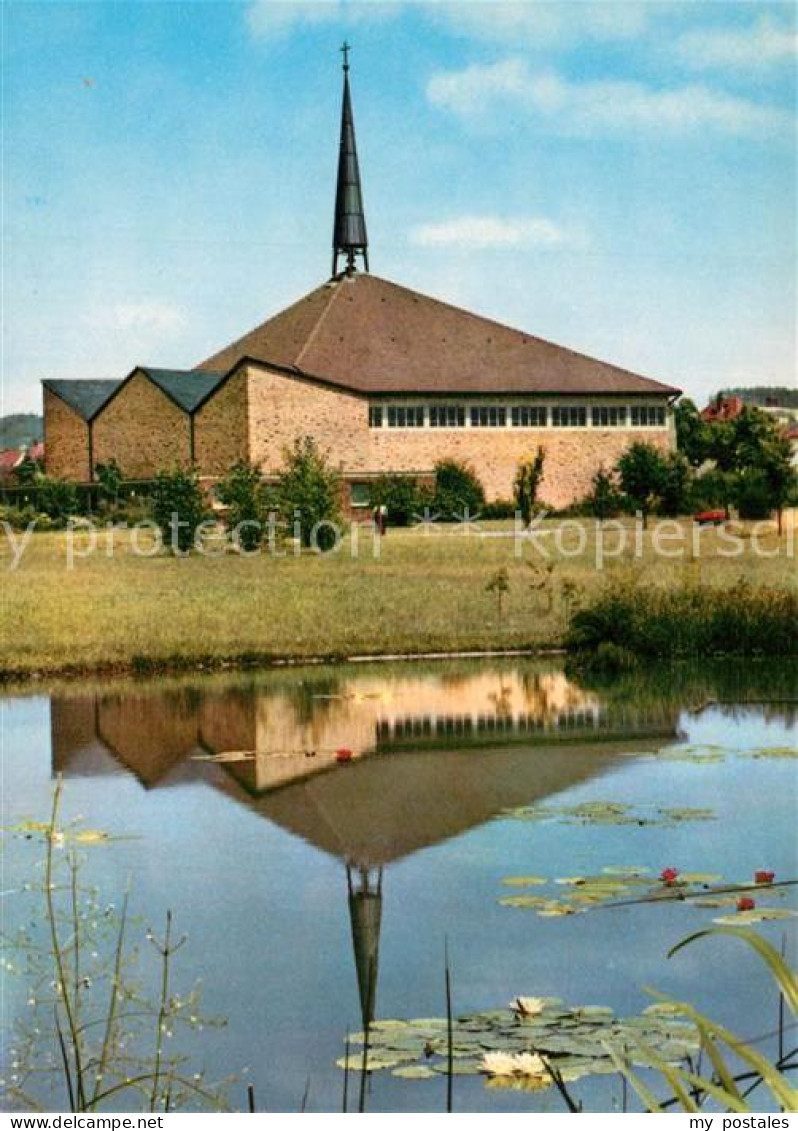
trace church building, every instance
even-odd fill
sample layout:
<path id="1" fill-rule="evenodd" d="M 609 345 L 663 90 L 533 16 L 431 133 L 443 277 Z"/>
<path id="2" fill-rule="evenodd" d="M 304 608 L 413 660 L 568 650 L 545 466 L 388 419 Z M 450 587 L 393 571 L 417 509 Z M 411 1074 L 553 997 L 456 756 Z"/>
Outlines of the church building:
<path id="1" fill-rule="evenodd" d="M 431 480 L 436 462 L 451 458 L 468 464 L 483 484 L 488 500 L 510 499 L 517 465 L 543 445 L 547 459 L 539 497 L 550 506 L 562 507 L 584 497 L 599 466 L 611 467 L 629 444 L 642 439 L 665 451 L 675 446 L 671 405 L 681 390 L 442 302 L 371 274 L 346 54 L 331 277 L 298 301 L 187 370 L 137 366 L 122 380 L 43 381 L 46 473 L 77 482 L 91 482 L 97 465 L 115 459 L 128 479 L 145 480 L 166 469 L 193 464 L 209 486 L 239 460 L 259 464 L 268 476 L 282 468 L 284 451 L 295 440 L 310 435 L 341 474 L 351 509 L 369 508 L 369 484 L 385 473 Z"/>

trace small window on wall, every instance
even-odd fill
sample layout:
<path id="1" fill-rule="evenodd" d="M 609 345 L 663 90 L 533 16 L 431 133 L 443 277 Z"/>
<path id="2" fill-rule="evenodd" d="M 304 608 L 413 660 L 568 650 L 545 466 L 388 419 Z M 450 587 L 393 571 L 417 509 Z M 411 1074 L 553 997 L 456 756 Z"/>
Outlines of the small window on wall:
<path id="1" fill-rule="evenodd" d="M 504 427 L 506 424 L 506 408 L 502 406 L 473 406 L 470 411 L 470 419 L 471 427 Z"/>
<path id="2" fill-rule="evenodd" d="M 552 422 L 555 427 L 585 427 L 587 423 L 587 411 L 586 407 L 580 406 L 558 406 L 553 408 L 552 413 Z"/>
<path id="3" fill-rule="evenodd" d="M 625 406 L 612 406 L 608 407 L 594 407 L 592 410 L 592 425 L 595 427 L 623 427 L 626 423 L 626 417 L 627 411 Z"/>
<path id="4" fill-rule="evenodd" d="M 387 419 L 388 427 L 423 427 L 424 423 L 424 410 L 423 406 L 389 406 L 387 410 Z"/>
<path id="5" fill-rule="evenodd" d="M 429 421 L 430 427 L 443 427 L 447 428 L 462 427 L 465 425 L 465 407 L 457 405 L 432 405 L 429 409 Z"/>
<path id="6" fill-rule="evenodd" d="M 631 409 L 631 422 L 633 426 L 648 427 L 664 427 L 666 420 L 666 412 L 664 406 L 633 406 Z"/>
<path id="7" fill-rule="evenodd" d="M 367 508 L 370 503 L 370 488 L 368 483 L 350 483 L 350 504 L 353 509 L 360 508 Z"/>
<path id="8" fill-rule="evenodd" d="M 382 406 L 369 406 L 369 426 L 373 428 L 380 428 L 383 424 L 383 410 Z"/>
<path id="9" fill-rule="evenodd" d="M 546 407 L 532 406 L 516 406 L 511 409 L 511 419 L 513 427 L 545 427 L 547 424 L 547 411 Z"/>

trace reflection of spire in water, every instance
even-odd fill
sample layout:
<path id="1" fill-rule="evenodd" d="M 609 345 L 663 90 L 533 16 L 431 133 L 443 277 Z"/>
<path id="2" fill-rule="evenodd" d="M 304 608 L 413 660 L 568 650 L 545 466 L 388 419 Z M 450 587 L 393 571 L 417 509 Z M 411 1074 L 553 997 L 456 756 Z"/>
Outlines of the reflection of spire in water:
<path id="1" fill-rule="evenodd" d="M 361 1016 L 364 1029 L 370 1025 L 375 1015 L 382 905 L 382 867 L 368 868 L 347 864 L 348 899 L 356 970 L 361 1008 Z"/>

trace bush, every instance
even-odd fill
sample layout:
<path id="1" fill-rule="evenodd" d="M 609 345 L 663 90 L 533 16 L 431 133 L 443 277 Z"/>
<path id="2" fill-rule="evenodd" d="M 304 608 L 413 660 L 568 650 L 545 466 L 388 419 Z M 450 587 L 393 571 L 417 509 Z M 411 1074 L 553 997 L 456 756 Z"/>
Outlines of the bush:
<path id="1" fill-rule="evenodd" d="M 95 476 L 98 486 L 98 493 L 102 502 L 110 506 L 116 505 L 119 499 L 120 489 L 124 479 L 122 471 L 117 461 L 113 458 L 106 463 L 99 463 L 95 465 Z"/>
<path id="2" fill-rule="evenodd" d="M 37 479 L 35 490 L 36 503 L 38 511 L 52 519 L 54 523 L 65 523 L 69 518 L 78 514 L 80 509 L 77 490 L 73 484 L 59 479 L 42 476 Z"/>
<path id="3" fill-rule="evenodd" d="M 540 445 L 534 458 L 525 460 L 519 463 L 514 482 L 514 496 L 517 507 L 521 514 L 525 527 L 530 524 L 537 499 L 537 494 L 540 482 L 542 478 L 545 460 L 545 449 Z"/>
<path id="4" fill-rule="evenodd" d="M 672 452 L 663 460 L 662 479 L 657 506 L 658 513 L 671 517 L 686 514 L 690 511 L 692 474 L 690 466 L 685 456 L 679 452 Z"/>
<path id="5" fill-rule="evenodd" d="M 431 503 L 431 509 L 445 521 L 461 520 L 466 512 L 472 518 L 481 512 L 485 500 L 484 489 L 473 471 L 466 465 L 454 460 L 444 460 L 435 464 L 435 487 Z"/>
<path id="6" fill-rule="evenodd" d="M 171 472 L 160 471 L 156 477 L 152 494 L 152 516 L 160 530 L 165 543 L 169 545 L 173 553 L 188 553 L 194 545 L 197 527 L 209 517 L 205 497 L 199 483 L 196 469 L 185 470 L 178 468 Z"/>
<path id="7" fill-rule="evenodd" d="M 514 519 L 516 514 L 516 505 L 514 501 L 510 500 L 494 500 L 496 501 L 484 503 L 479 516 L 484 520 L 495 520 Z"/>
<path id="8" fill-rule="evenodd" d="M 429 505 L 429 496 L 419 488 L 418 483 L 411 477 L 399 475 L 382 475 L 373 483 L 371 491 L 371 502 L 374 507 L 386 507 L 387 524 L 391 526 L 404 527 L 410 525 L 416 517 L 422 515 L 425 504 Z"/>
<path id="9" fill-rule="evenodd" d="M 315 544 L 323 551 L 332 548 L 335 542 L 335 534 L 331 525 L 340 525 L 340 481 L 337 473 L 329 464 L 313 439 L 305 436 L 284 451 L 284 469 L 278 478 L 276 489 L 277 504 L 283 520 L 298 535 L 303 546 Z"/>
<path id="10" fill-rule="evenodd" d="M 766 473 L 758 469 L 750 469 L 737 476 L 735 482 L 733 496 L 740 518 L 754 520 L 767 519 L 773 511 L 772 494 Z"/>
<path id="11" fill-rule="evenodd" d="M 36 529 L 51 529 L 53 524 L 49 516 L 40 514 L 31 504 L 21 507 L 10 505 L 0 505 L 0 522 L 6 523 L 13 531 L 24 531 L 32 522 L 36 522 Z"/>
<path id="12" fill-rule="evenodd" d="M 798 649 L 798 594 L 788 590 L 751 586 L 741 581 L 731 589 L 691 585 L 663 590 L 654 586 L 613 586 L 604 591 L 592 605 L 575 613 L 566 644 L 570 651 L 597 659 L 602 652 L 609 655 L 615 649 L 651 659 L 730 654 L 743 655 L 794 655 Z"/>
<path id="13" fill-rule="evenodd" d="M 732 498 L 734 487 L 734 479 L 729 473 L 713 468 L 694 478 L 690 493 L 690 511 L 697 512 L 722 508 L 727 509 Z"/>
<path id="14" fill-rule="evenodd" d="M 235 464 L 217 487 L 217 496 L 220 502 L 228 507 L 227 525 L 229 530 L 235 531 L 238 543 L 244 551 L 255 551 L 262 541 L 268 508 L 265 486 L 260 468 L 242 461 Z"/>
<path id="15" fill-rule="evenodd" d="M 592 478 L 591 490 L 585 501 L 587 512 L 600 521 L 614 517 L 623 510 L 623 499 L 618 489 L 614 475 L 606 470 L 601 465 Z"/>

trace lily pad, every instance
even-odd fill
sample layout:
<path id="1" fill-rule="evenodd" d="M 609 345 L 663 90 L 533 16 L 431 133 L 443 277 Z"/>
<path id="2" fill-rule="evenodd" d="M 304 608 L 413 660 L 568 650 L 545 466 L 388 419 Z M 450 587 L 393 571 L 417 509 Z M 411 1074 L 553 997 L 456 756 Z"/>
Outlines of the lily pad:
<path id="1" fill-rule="evenodd" d="M 393 1069 L 392 1075 L 400 1078 L 413 1080 L 430 1079 L 435 1078 L 436 1072 L 432 1069 L 426 1066 L 420 1065 L 408 1065 Z"/>
<path id="2" fill-rule="evenodd" d="M 678 878 L 682 883 L 691 884 L 697 884 L 702 885 L 716 883 L 720 882 L 723 878 L 721 874 L 705 873 L 697 873 L 680 873 Z"/>
<path id="3" fill-rule="evenodd" d="M 511 877 L 503 878 L 501 882 L 505 885 L 510 886 L 524 887 L 529 886 L 541 886 L 547 883 L 546 878 L 537 876 L 515 876 Z"/>
<path id="4" fill-rule="evenodd" d="M 766 758 L 782 758 L 793 759 L 798 758 L 798 746 L 771 746 L 743 752 L 745 756 L 757 759 Z"/>
<path id="5" fill-rule="evenodd" d="M 737 912 L 732 915 L 717 917 L 712 921 L 718 924 L 735 926 L 744 925 L 765 921 L 789 919 L 796 916 L 797 912 L 788 909 L 763 907 Z"/>

